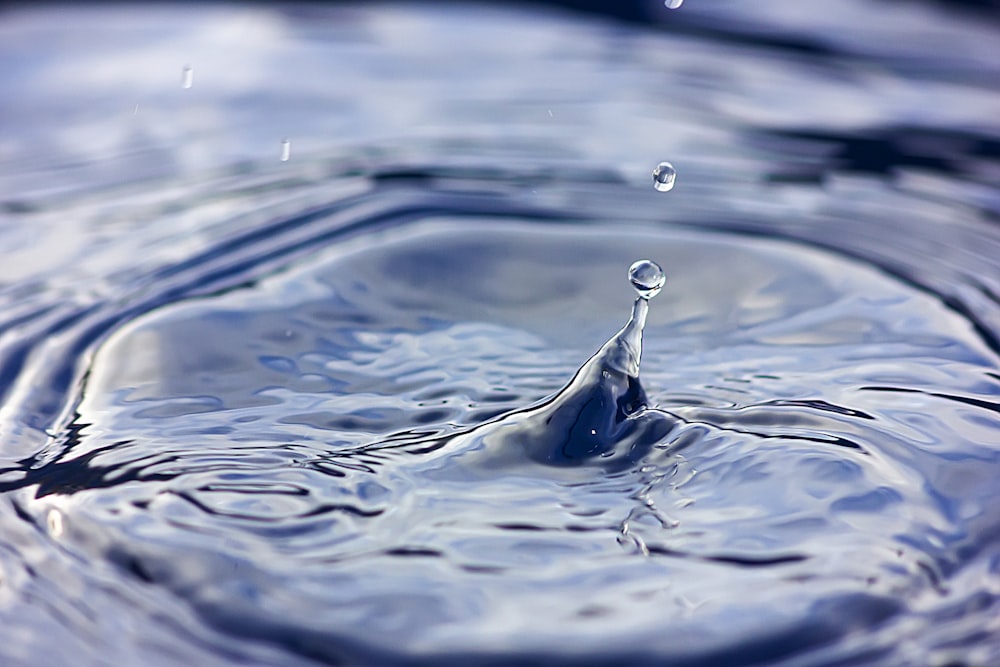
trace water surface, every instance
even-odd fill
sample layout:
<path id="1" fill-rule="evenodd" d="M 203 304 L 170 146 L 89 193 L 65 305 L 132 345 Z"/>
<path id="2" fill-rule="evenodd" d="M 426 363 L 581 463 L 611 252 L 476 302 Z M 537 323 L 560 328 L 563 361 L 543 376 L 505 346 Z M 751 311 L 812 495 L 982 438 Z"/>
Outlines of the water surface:
<path id="1" fill-rule="evenodd" d="M 751 12 L 735 2 L 690 2 L 638 25 L 554 12 L 479 6 L 25 9 L 2 14 L 5 97 L 0 135 L 2 197 L 0 599 L 4 659 L 11 664 L 470 664 L 989 664 L 998 659 L 1000 408 L 1000 285 L 993 36 L 992 16 L 911 3 L 837 3 L 818 18 L 785 1 Z M 642 256 L 664 265 L 668 283 L 650 305 L 640 374 L 647 400 L 668 426 L 626 462 L 485 456 L 459 434 L 553 395 L 627 319 L 634 295 L 624 271 Z M 678 169 L 673 191 L 655 191 L 649 172 L 666 158 Z"/>

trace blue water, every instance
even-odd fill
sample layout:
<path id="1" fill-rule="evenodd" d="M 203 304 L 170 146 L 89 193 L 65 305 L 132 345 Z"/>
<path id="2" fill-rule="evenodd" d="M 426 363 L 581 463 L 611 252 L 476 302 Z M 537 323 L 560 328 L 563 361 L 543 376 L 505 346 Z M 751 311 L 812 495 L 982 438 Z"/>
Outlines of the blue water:
<path id="1" fill-rule="evenodd" d="M 0 660 L 9 665 L 350 664 L 992 665 L 1000 661 L 1000 237 L 997 17 L 986 6 L 842 1 L 814 12 L 791 0 L 760 3 L 688 1 L 677 11 L 636 5 L 632 22 L 553 9 L 480 5 L 26 8 L 0 14 L 0 519 Z M 624 274 L 644 256 L 664 266 L 667 285 L 649 302 L 640 373 L 622 391 L 652 425 L 637 435 L 597 398 L 586 404 L 596 441 L 538 418 L 554 395 L 628 319 L 635 294 Z M 664 159 L 678 168 L 675 189 L 657 193 L 649 174 Z"/>

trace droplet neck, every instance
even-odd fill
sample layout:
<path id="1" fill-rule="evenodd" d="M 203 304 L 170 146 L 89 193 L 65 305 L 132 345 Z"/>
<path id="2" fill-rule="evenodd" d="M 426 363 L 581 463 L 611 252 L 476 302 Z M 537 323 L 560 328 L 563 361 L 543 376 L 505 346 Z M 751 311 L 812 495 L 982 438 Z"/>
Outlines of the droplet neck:
<path id="1" fill-rule="evenodd" d="M 628 322 L 618 335 L 621 339 L 624 346 L 629 350 L 631 359 L 634 363 L 634 369 L 630 363 L 629 370 L 629 376 L 638 377 L 642 351 L 642 337 L 649 308 L 648 298 L 640 296 L 634 302 L 631 316 Z"/>
<path id="2" fill-rule="evenodd" d="M 638 295 L 633 305 L 630 319 L 622 329 L 609 340 L 586 365 L 600 365 L 605 371 L 616 371 L 630 378 L 638 379 L 642 350 L 642 337 L 648 311 L 648 299 L 657 295 L 665 284 L 666 278 L 661 266 L 649 260 L 639 260 L 632 264 L 628 271 L 628 279 Z"/>

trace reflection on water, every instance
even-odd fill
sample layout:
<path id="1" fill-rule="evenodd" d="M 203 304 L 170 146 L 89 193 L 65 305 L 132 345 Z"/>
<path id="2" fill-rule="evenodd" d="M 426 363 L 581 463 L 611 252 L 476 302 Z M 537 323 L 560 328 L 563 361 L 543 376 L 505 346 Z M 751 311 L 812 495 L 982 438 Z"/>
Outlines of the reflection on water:
<path id="1" fill-rule="evenodd" d="M 476 7 L 135 8 L 18 10 L 0 18 L 5 123 L 0 123 L 0 233 L 5 253 L 0 273 L 0 607 L 6 664 L 150 664 L 467 664 L 478 661 L 598 664 L 990 664 L 1000 658 L 997 474 L 1000 470 L 1000 284 L 993 45 L 990 18 L 923 4 L 840 2 L 818 14 L 790 1 L 750 7 L 731 2 L 689 3 L 637 27 L 574 15 Z M 670 277 L 649 310 L 642 350 L 642 381 L 587 359 L 620 328 L 635 294 L 621 274 L 639 256 L 662 263 Z M 667 155 L 678 165 L 684 183 L 666 196 L 649 187 L 649 167 Z"/>

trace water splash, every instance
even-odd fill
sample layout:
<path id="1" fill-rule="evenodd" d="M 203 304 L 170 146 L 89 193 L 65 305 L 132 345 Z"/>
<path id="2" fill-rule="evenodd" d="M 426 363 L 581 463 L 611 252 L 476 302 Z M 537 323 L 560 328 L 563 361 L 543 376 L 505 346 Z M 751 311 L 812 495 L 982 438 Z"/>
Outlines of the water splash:
<path id="1" fill-rule="evenodd" d="M 997 235 L 981 176 L 991 136 L 981 82 L 991 74 L 974 26 L 941 4 L 881 22 L 859 3 L 832 3 L 819 24 L 790 26 L 783 42 L 758 29 L 793 4 L 785 0 L 688 17 L 713 30 L 658 31 L 534 14 L 514 18 L 406 13 L 384 31 L 385 13 L 358 11 L 357 24 L 372 43 L 359 53 L 355 30 L 308 15 L 275 14 L 274 43 L 235 37 L 282 77 L 242 77 L 198 92 L 229 121 L 189 143 L 190 123 L 162 124 L 155 95 L 140 116 L 154 150 L 120 151 L 106 141 L 137 88 L 102 75 L 135 50 L 107 44 L 76 82 L 41 76 L 59 56 L 11 58 L 12 83 L 29 110 L 17 132 L 31 160 L 9 159 L 4 213 L 37 229 L 4 265 L 4 275 L 32 269 L 5 291 L 4 378 L 17 381 L 4 403 L 4 482 L 47 471 L 49 485 L 4 493 L 2 564 L 6 661 L 159 663 L 400 662 L 703 663 L 771 662 L 1000 663 L 997 657 L 997 370 L 994 302 L 989 298 Z M 657 450 L 617 478 L 589 465 L 565 470 L 537 464 L 537 479 L 436 486 L 393 461 L 335 478 L 283 465 L 421 425 L 478 424 L 558 390 L 593 350 L 569 363 L 565 350 L 605 321 L 605 340 L 629 318 L 607 320 L 592 289 L 559 291 L 584 264 L 592 287 L 612 260 L 622 273 L 636 255 L 612 253 L 624 223 L 644 227 L 646 255 L 670 258 L 670 350 L 644 342 L 641 379 L 651 401 L 683 406 L 666 456 Z M 501 262 L 535 252 L 516 272 L 546 317 L 532 318 L 512 290 L 478 290 L 484 310 L 452 307 L 447 289 L 433 295 L 399 278 L 395 262 L 352 273 L 340 235 L 379 258 L 384 237 L 435 211 L 475 233 Z M 481 35 L 456 67 L 408 67 L 409 88 L 461 100 L 485 84 L 504 99 L 533 100 L 542 88 L 580 122 L 528 147 L 521 131 L 473 132 L 493 118 L 476 104 L 417 104 L 441 141 L 412 148 L 386 114 L 400 87 L 362 85 L 384 72 L 386 59 L 423 64 L 466 23 Z M 714 171 L 697 198 L 634 197 L 604 165 L 641 151 L 648 132 L 621 133 L 621 99 L 642 118 L 669 118 L 712 145 L 688 168 Z M 323 167 L 243 171 L 245 157 L 259 155 L 259 140 L 295 99 L 318 101 L 296 115 L 296 137 L 327 136 L 330 107 L 367 140 L 324 157 Z M 416 266 L 414 273 L 478 285 L 492 277 L 465 253 L 432 254 L 455 262 Z M 191 11 L 171 25 L 159 13 L 140 32 L 176 52 L 194 49 Z M 400 379 L 362 362 L 386 356 L 372 332 L 417 345 L 401 351 L 411 375 Z M 31 107 L 64 99 L 74 84 L 93 103 L 66 108 L 64 140 Z M 330 288 L 273 271 L 307 252 L 329 266 Z M 52 423 L 45 409 L 72 412 L 79 398 L 83 416 L 42 449 L 29 425 Z M 511 252 L 497 252 L 483 213 L 525 225 Z M 899 155 L 901 139 L 915 118 L 939 160 Z M 509 315 L 509 326 L 482 329 L 481 341 L 460 340 L 470 315 Z M 529 40 L 528 58 L 496 57 L 495 37 L 520 32 Z M 91 381 L 114 360 L 151 383 Z M 677 493 L 671 469 L 681 449 L 700 473 Z M 650 553 L 651 560 L 627 557 L 613 542 L 619 525 Z M 557 220 L 560 249 L 534 252 L 537 229 Z M 845 168 L 843 161 L 874 141 L 882 165 Z M 50 504 L 65 512 L 65 532 L 57 543 L 43 529 Z M 944 40 L 928 52 L 898 37 L 925 28 Z M 208 40 L 230 34 L 231 16 L 213 14 L 202 31 Z M 650 498 L 682 527 L 668 532 L 640 505 Z M 375 406 L 397 409 L 376 423 L 341 419 Z M 748 80 L 764 77 L 774 86 L 729 86 L 734 61 Z M 305 383 L 316 369 L 344 388 L 328 393 Z M 287 373 L 256 363 L 258 351 L 290 359 Z M 592 231 L 602 244 L 589 256 L 568 249 Z M 108 286 L 100 300 L 75 298 L 90 281 Z M 595 166 L 593 178 L 564 165 L 565 154 Z M 959 104 L 921 106 L 944 86 Z M 435 394 L 450 402 L 435 415 L 417 402 Z M 547 256 L 571 267 L 550 273 L 533 268 Z M 404 285 L 396 302 L 385 298 L 383 279 Z M 494 384 L 515 398 L 487 404 Z M 459 374 L 446 365 L 465 356 L 472 370 Z M 890 603 L 903 610 L 894 621 L 878 622 Z M 216 341 L 237 367 L 213 360 Z M 622 48 L 636 54 L 620 77 Z M 590 484 L 560 484 L 565 471 Z M 869 121 L 843 123 L 845 108 Z M 425 350 L 431 375 L 417 376 Z M 829 47 L 803 56 L 802 43 Z M 538 530 L 497 529 L 516 521 Z M 196 221 L 211 233 L 185 234 Z"/>
<path id="2" fill-rule="evenodd" d="M 665 161 L 658 164 L 655 168 L 652 173 L 654 188 L 659 191 L 664 192 L 672 190 L 676 179 L 676 171 L 671 163 Z"/>
<path id="3" fill-rule="evenodd" d="M 575 466 L 593 462 L 616 469 L 626 468 L 642 458 L 657 442 L 661 442 L 676 422 L 673 417 L 662 411 L 649 409 L 646 394 L 639 379 L 643 332 L 648 312 L 648 300 L 657 294 L 665 284 L 665 276 L 659 265 L 649 260 L 639 260 L 630 267 L 628 277 L 637 293 L 628 322 L 595 353 L 560 391 L 534 405 L 507 413 L 477 426 L 442 437 L 412 440 L 394 438 L 366 447 L 365 451 L 387 448 L 402 448 L 422 454 L 435 452 L 461 457 L 469 462 L 463 472 L 478 468 L 484 471 L 521 467 L 535 463 L 558 466 Z"/>

